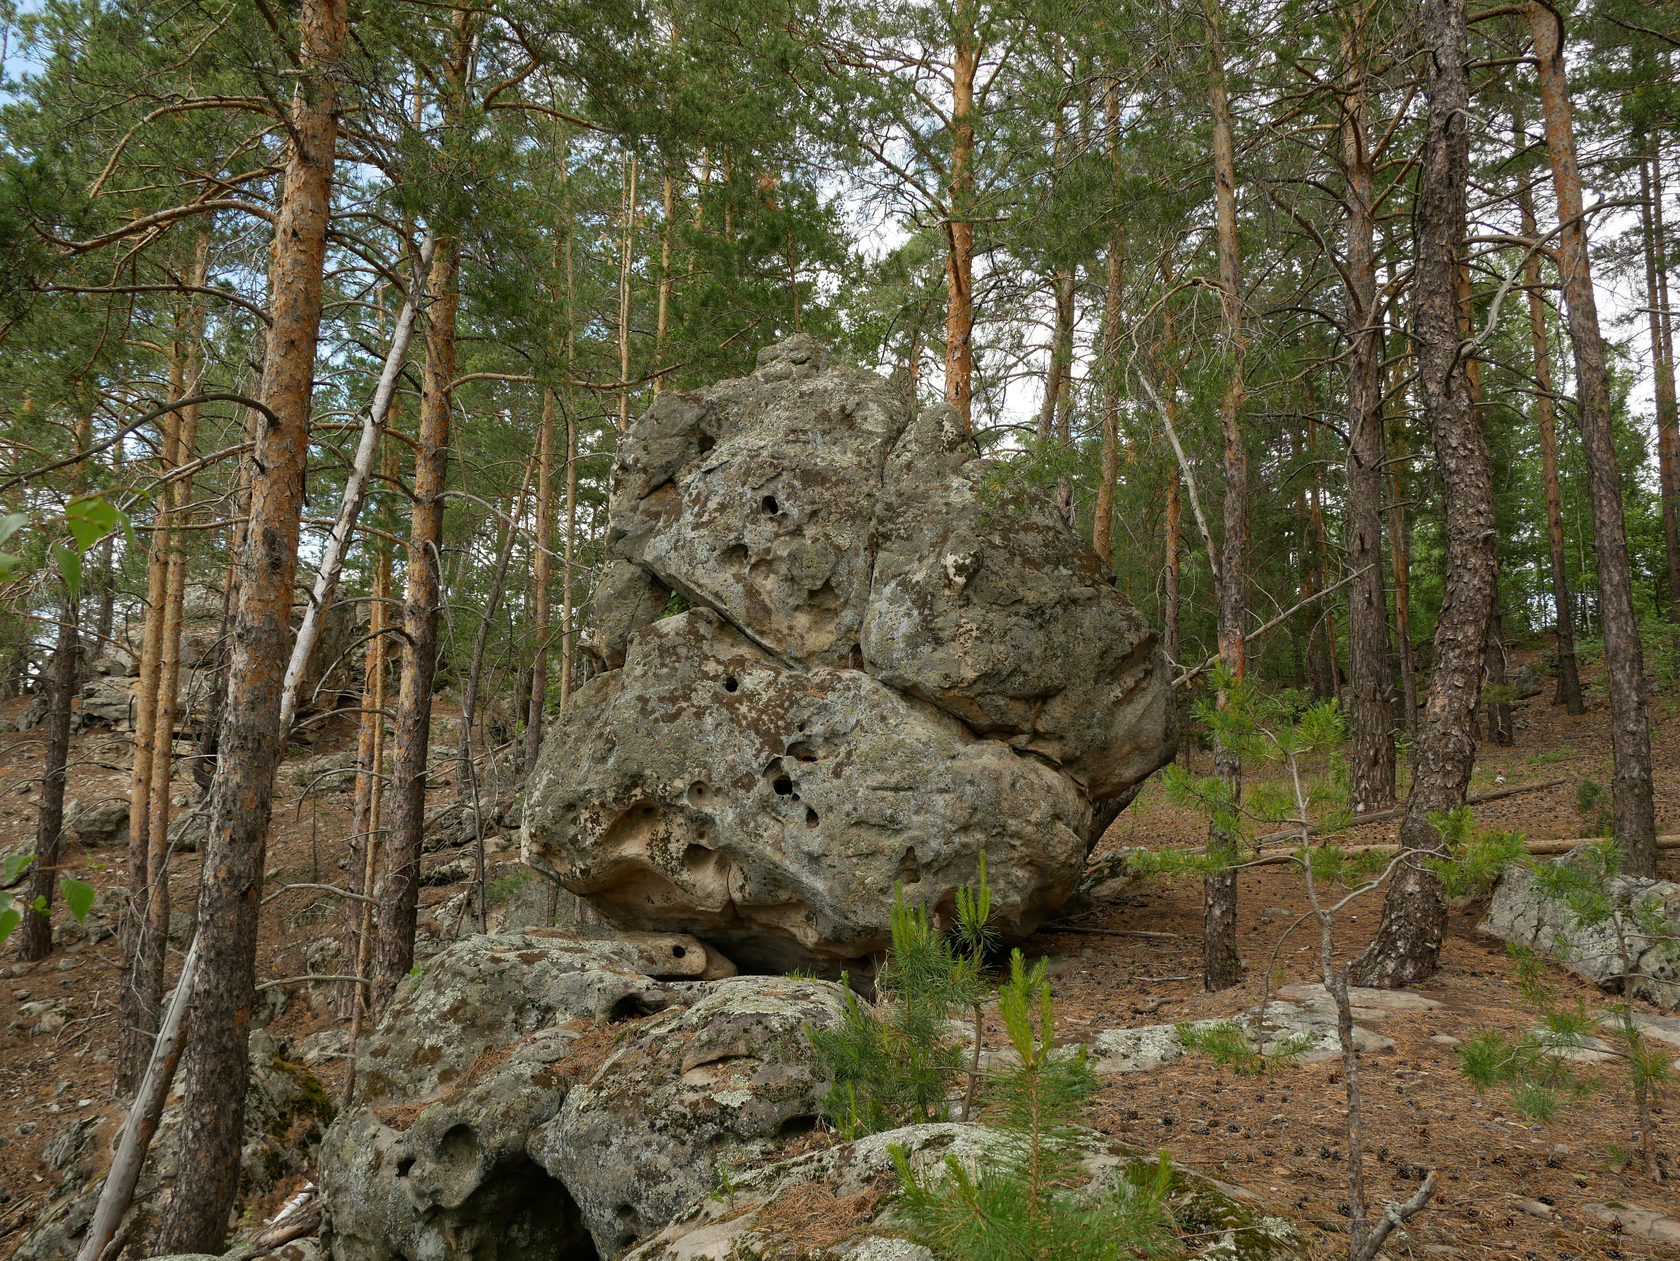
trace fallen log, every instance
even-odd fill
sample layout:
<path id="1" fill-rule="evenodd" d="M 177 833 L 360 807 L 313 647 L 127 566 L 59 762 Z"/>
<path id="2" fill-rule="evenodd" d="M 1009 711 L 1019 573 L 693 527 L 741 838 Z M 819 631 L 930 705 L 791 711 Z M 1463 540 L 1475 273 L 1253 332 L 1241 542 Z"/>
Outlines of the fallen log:
<path id="1" fill-rule="evenodd" d="M 1471 806 L 1483 804 L 1517 795 L 1558 787 L 1570 782 L 1564 778 L 1558 778 L 1538 783 L 1517 785 L 1467 796 L 1464 804 Z M 1403 805 L 1377 812 L 1355 815 L 1345 826 L 1351 828 L 1396 820 L 1403 816 L 1406 808 Z M 1254 843 L 1260 846 L 1299 837 L 1299 829 L 1293 828 L 1256 837 Z M 1309 829 L 1309 835 L 1319 834 L 1322 829 L 1316 825 Z"/>
<path id="2" fill-rule="evenodd" d="M 1541 856 L 1566 853 L 1578 846 L 1601 838 L 1581 837 L 1577 838 L 1546 838 L 1526 840 L 1523 848 L 1529 853 Z M 1393 842 L 1344 847 L 1342 852 L 1349 855 L 1369 854 L 1391 854 L 1399 852 L 1400 847 Z M 1241 864 L 1245 867 L 1286 863 L 1294 860 L 1295 852 L 1275 852 Z M 1669 834 L 1657 837 L 1656 847 L 1659 851 L 1680 849 L 1680 834 Z"/>

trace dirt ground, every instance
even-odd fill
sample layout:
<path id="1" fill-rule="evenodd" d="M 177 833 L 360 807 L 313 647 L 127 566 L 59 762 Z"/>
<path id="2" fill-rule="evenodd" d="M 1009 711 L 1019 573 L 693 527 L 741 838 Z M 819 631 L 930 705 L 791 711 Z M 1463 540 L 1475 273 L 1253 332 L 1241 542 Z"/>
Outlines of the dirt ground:
<path id="1" fill-rule="evenodd" d="M 1439 1011 L 1396 1013 L 1380 1026 L 1396 1047 L 1363 1058 L 1368 1192 L 1374 1200 L 1405 1198 L 1426 1169 L 1438 1170 L 1439 1193 L 1390 1256 L 1486 1258 L 1680 1258 L 1680 1249 L 1621 1236 L 1579 1211 L 1586 1202 L 1621 1200 L 1680 1217 L 1680 1098 L 1661 1101 L 1659 1149 L 1671 1180 L 1655 1186 L 1613 1156 L 1634 1143 L 1631 1104 L 1613 1084 L 1545 1127 L 1524 1121 L 1498 1093 L 1479 1096 L 1464 1082 L 1449 1042 L 1487 1025 L 1513 1032 L 1529 1027 L 1502 944 L 1477 934 L 1478 907 L 1451 920 L 1440 973 L 1419 991 L 1445 1004 Z M 1250 1189 L 1308 1234 L 1310 1255 L 1328 1257 L 1345 1248 L 1344 1088 L 1339 1064 L 1287 1065 L 1248 1079 L 1194 1054 L 1155 1072 L 1106 1079 L 1092 1119 L 1104 1131 Z M 1278 948 L 1282 932 L 1307 906 L 1299 879 L 1280 866 L 1245 872 L 1240 885 L 1240 928 L 1248 980 L 1235 990 L 1209 996 L 1200 989 L 1200 882 L 1165 882 L 1038 936 L 1031 946 L 1053 958 L 1059 1036 L 1073 1041 L 1107 1028 L 1236 1015 L 1260 1000 L 1274 950 L 1287 981 L 1316 981 L 1316 939 L 1301 928 Z M 120 1112 L 109 1095 L 120 955 L 113 939 L 67 946 L 39 964 L 20 964 L 10 947 L 0 961 L 0 1256 L 7 1255 L 54 1192 L 56 1175 L 41 1158 L 44 1146 L 66 1121 L 98 1114 L 114 1127 Z M 1583 778 L 1609 783 L 1608 714 L 1596 685 L 1588 714 L 1572 719 L 1542 696 L 1518 704 L 1515 747 L 1482 746 L 1473 791 L 1562 779 L 1561 785 L 1480 806 L 1476 818 L 1542 838 L 1580 835 L 1574 792 Z M 348 746 L 353 734 L 340 730 L 291 760 L 281 777 L 268 862 L 270 883 L 339 883 L 349 821 L 346 795 L 305 798 L 288 773 L 303 757 Z M 305 974 L 304 950 L 331 927 L 332 899 L 304 891 L 280 892 L 265 916 L 258 969 L 262 980 Z M 32 842 L 41 752 L 38 731 L 0 734 L 0 854 Z M 1200 843 L 1206 823 L 1165 802 L 1159 783 L 1151 785 L 1108 834 L 1103 848 Z M 127 795 L 127 738 L 96 730 L 77 738 L 68 796 L 86 805 Z M 1658 831 L 1680 832 L 1680 701 L 1654 698 Z M 120 851 L 71 849 L 65 870 L 95 883 L 104 907 L 115 908 L 124 860 Z M 333 1022 L 299 983 L 272 1031 L 299 1039 Z M 56 1032 L 35 1036 L 13 1024 L 23 1003 L 68 998 L 70 1020 Z M 1339 941 L 1350 953 L 1363 946 L 1380 915 L 1379 893 L 1343 916 Z M 171 865 L 175 907 L 183 924 L 189 913 L 198 856 L 183 853 Z M 453 713 L 439 709 L 438 749 L 453 748 Z M 1356 841 L 1393 840 L 1394 824 L 1359 827 Z M 1559 974 L 1563 991 L 1602 1004 L 1602 995 Z M 459 891 L 448 886 L 423 889 L 423 903 L 432 907 Z M 1680 881 L 1680 851 L 1667 851 L 1662 874 Z M 423 931 L 455 932 L 422 911 Z M 1188 747 L 1182 757 L 1205 771 L 1207 755 Z M 0 705 L 0 725 L 22 706 Z M 322 1070 L 330 1089 L 342 1065 Z M 192 792 L 183 770 L 176 793 Z M 1137 930 L 1170 936 L 1115 936 Z"/>

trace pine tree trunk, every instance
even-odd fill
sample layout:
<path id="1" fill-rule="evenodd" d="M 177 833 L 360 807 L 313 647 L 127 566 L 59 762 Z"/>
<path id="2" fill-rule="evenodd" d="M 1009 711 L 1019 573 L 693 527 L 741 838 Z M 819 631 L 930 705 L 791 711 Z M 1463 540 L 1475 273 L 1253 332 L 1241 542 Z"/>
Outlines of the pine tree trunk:
<path id="1" fill-rule="evenodd" d="M 619 360 L 618 429 L 620 433 L 628 431 L 630 417 L 629 379 L 630 365 L 630 319 L 634 257 L 634 235 L 637 200 L 638 158 L 633 152 L 626 158 L 618 301 L 617 347 Z"/>
<path id="2" fill-rule="evenodd" d="M 1540 444 L 1555 617 L 1556 652 L 1559 678 L 1553 704 L 1563 704 L 1572 716 L 1585 713 L 1574 642 L 1572 597 L 1569 589 L 1553 390 L 1545 301 L 1542 291 L 1541 268 L 1538 253 L 1528 252 L 1525 262 L 1525 282 L 1536 385 L 1535 416 Z M 1533 241 L 1538 233 L 1530 190 L 1525 174 L 1518 191 L 1522 236 Z M 1522 138 L 1525 129 L 1519 115 L 1514 124 L 1517 135 Z"/>
<path id="3" fill-rule="evenodd" d="M 1651 750 L 1643 656 L 1633 598 L 1623 510 L 1621 475 L 1616 458 L 1605 353 L 1597 315 L 1572 121 L 1572 110 L 1562 50 L 1563 24 L 1552 9 L 1532 0 L 1528 7 L 1545 112 L 1546 137 L 1561 225 L 1558 256 L 1578 379 L 1580 426 L 1592 508 L 1600 612 L 1612 728 L 1614 832 L 1629 875 L 1655 877 L 1656 859 Z"/>
<path id="4" fill-rule="evenodd" d="M 167 586 L 170 497 L 166 486 L 156 495 L 147 562 L 147 590 L 135 699 L 129 796 L 128 899 L 120 931 L 127 972 L 121 998 L 122 1013 L 116 1061 L 116 1083 L 120 1094 L 132 1093 L 144 1068 L 159 1015 L 150 1001 L 141 945 L 148 914 L 152 884 L 149 832 L 154 737 L 160 677 Z M 167 472 L 179 431 L 180 413 L 172 410 L 160 418 L 159 476 Z M 172 392 L 171 402 L 181 396 Z"/>
<path id="5" fill-rule="evenodd" d="M 946 346 L 945 351 L 946 401 L 955 408 L 967 432 L 972 433 L 973 345 L 973 226 L 966 216 L 972 213 L 974 132 L 973 113 L 975 79 L 980 58 L 974 27 L 974 0 L 957 0 L 954 16 L 952 143 L 946 227 L 948 237 Z"/>
<path id="6" fill-rule="evenodd" d="M 71 703 L 76 687 L 78 640 L 77 602 L 66 586 L 59 622 L 46 723 L 42 788 L 33 861 L 29 874 L 27 903 L 20 930 L 20 955 L 26 962 L 47 958 L 53 946 L 50 912 L 57 886 L 57 870 L 61 849 L 71 716 Z M 47 910 L 33 909 L 38 900 Z"/>
<path id="7" fill-rule="evenodd" d="M 1395 418 L 1390 453 L 1390 486 L 1389 535 L 1395 590 L 1395 624 L 1400 678 L 1401 728 L 1409 740 L 1416 739 L 1418 691 L 1410 617 L 1410 525 L 1407 510 L 1409 487 L 1410 452 L 1405 433 L 1405 419 L 1404 415 Z"/>
<path id="8" fill-rule="evenodd" d="M 276 227 L 270 330 L 262 397 L 273 416 L 258 438 L 231 664 L 196 919 L 201 965 L 194 983 L 190 1043 L 186 1051 L 181 1143 L 192 1159 L 183 1161 L 157 1251 L 165 1253 L 220 1253 L 238 1188 L 257 931 L 274 775 L 285 746 L 278 718 L 287 652 L 303 498 L 338 111 L 337 85 L 349 33 L 344 0 L 305 0 L 300 14 L 300 80 L 292 103 L 289 150 Z"/>
<path id="9" fill-rule="evenodd" d="M 1382 504 L 1384 451 L 1382 369 L 1383 332 L 1377 302 L 1373 206 L 1373 170 L 1366 137 L 1362 33 L 1356 25 L 1344 32 L 1342 46 L 1352 80 L 1342 99 L 1341 148 L 1345 178 L 1348 357 L 1347 379 L 1348 431 L 1345 519 L 1346 563 L 1352 576 L 1348 600 L 1350 671 L 1348 695 L 1350 797 L 1356 811 L 1381 809 L 1393 801 L 1395 793 L 1395 759 L 1390 640 L 1382 544 Z"/>
<path id="10" fill-rule="evenodd" d="M 1474 763 L 1475 739 L 1472 722 L 1481 683 L 1493 597 L 1494 537 L 1492 473 L 1487 443 L 1471 400 L 1461 341 L 1454 267 L 1463 241 L 1468 163 L 1469 78 L 1464 0 L 1423 0 L 1427 122 L 1418 180 L 1412 328 L 1416 346 L 1419 391 L 1442 481 L 1446 531 L 1446 580 L 1434 641 L 1435 668 L 1415 750 L 1415 768 L 1400 831 L 1401 849 L 1422 855 L 1443 853 L 1443 843 L 1428 817 L 1462 804 Z M 1447 909 L 1439 880 L 1426 861 L 1404 861 L 1392 879 L 1377 936 L 1351 969 L 1356 983 L 1392 988 L 1421 980 L 1436 971 Z"/>
<path id="11" fill-rule="evenodd" d="M 451 403 L 448 385 L 456 376 L 455 347 L 459 245 L 454 238 L 439 239 L 429 279 L 425 364 L 403 618 L 402 670 L 394 726 L 389 819 L 378 914 L 379 935 L 369 1001 L 375 1018 L 382 1013 L 396 987 L 412 968 L 428 771 L 430 726 L 442 585 L 441 560 L 443 509 L 450 435 Z"/>
<path id="12" fill-rule="evenodd" d="M 1107 281 L 1104 312 L 1103 353 L 1104 387 L 1101 438 L 1101 470 L 1093 520 L 1093 546 L 1110 573 L 1114 572 L 1112 536 L 1114 504 L 1119 472 L 1119 411 L 1121 380 L 1120 364 L 1122 333 L 1121 325 L 1125 258 L 1124 238 L 1117 226 L 1110 233 L 1107 245 Z M 1117 183 L 1123 174 L 1118 145 L 1120 121 L 1118 79 L 1109 79 L 1105 92 L 1105 116 L 1111 171 Z"/>
<path id="13" fill-rule="evenodd" d="M 1658 277 L 1666 268 L 1658 223 L 1662 190 L 1659 163 L 1641 163 L 1647 301 L 1655 390 L 1659 479 L 1665 542 L 1667 608 L 1671 621 L 1680 622 L 1680 437 L 1677 433 L 1675 377 Z"/>
<path id="14" fill-rule="evenodd" d="M 1213 38 L 1209 82 L 1209 100 L 1213 121 L 1213 149 L 1220 284 L 1230 376 L 1220 404 L 1224 483 L 1221 553 L 1218 580 L 1218 644 L 1221 661 L 1236 682 L 1243 679 L 1245 664 L 1247 501 L 1248 459 L 1241 413 L 1245 397 L 1244 362 L 1246 343 L 1241 314 L 1241 288 L 1235 204 L 1235 175 L 1230 113 L 1216 11 L 1208 9 Z M 1236 938 L 1237 887 L 1234 869 L 1207 876 L 1204 883 L 1204 986 L 1211 992 L 1241 983 L 1241 960 Z M 1213 772 L 1231 784 L 1234 797 L 1241 797 L 1241 763 L 1234 753 L 1216 741 Z"/>
<path id="15" fill-rule="evenodd" d="M 166 572 L 152 750 L 149 772 L 147 894 L 146 914 L 134 958 L 134 985 L 140 996 L 147 1053 L 161 1014 L 164 991 L 166 952 L 171 910 L 168 869 L 174 741 L 179 712 L 180 652 L 187 569 L 184 527 L 189 509 L 192 481 L 191 474 L 171 482 Z M 180 369 L 170 388 L 176 397 L 190 397 L 200 392 L 203 357 L 204 303 L 202 295 L 195 295 L 184 322 L 184 346 L 179 339 L 171 363 Z M 174 469 L 191 462 L 196 454 L 199 408 L 194 404 L 183 408 L 166 460 Z M 193 284 L 203 287 L 208 275 L 209 234 L 205 232 L 196 242 Z"/>
<path id="16" fill-rule="evenodd" d="M 371 584 L 368 640 L 364 661 L 364 684 L 358 740 L 358 772 L 353 801 L 347 883 L 350 892 L 366 897 L 371 896 L 381 851 L 380 824 L 384 785 L 385 713 L 389 655 L 389 599 L 391 584 L 391 552 L 387 542 L 369 537 L 375 554 Z M 346 929 L 341 940 L 341 958 L 356 961 L 352 975 L 366 976 L 372 927 L 371 906 L 366 902 L 352 902 L 346 906 Z M 366 1010 L 366 986 L 347 981 L 340 988 L 338 1006 L 340 1017 L 358 1018 Z M 387 485 L 395 485 L 398 472 L 398 452 L 393 444 L 386 444 L 383 455 L 383 469 Z M 394 426 L 400 414 L 400 399 L 393 399 L 389 422 Z"/>
<path id="17" fill-rule="evenodd" d="M 554 501 L 552 480 L 553 476 L 554 425 L 556 400 L 552 388 L 543 391 L 537 448 L 538 486 L 533 553 L 533 580 L 532 593 L 534 646 L 523 749 L 523 769 L 527 776 L 534 770 L 541 743 L 548 686 L 551 566 L 549 554 L 553 538 Z"/>

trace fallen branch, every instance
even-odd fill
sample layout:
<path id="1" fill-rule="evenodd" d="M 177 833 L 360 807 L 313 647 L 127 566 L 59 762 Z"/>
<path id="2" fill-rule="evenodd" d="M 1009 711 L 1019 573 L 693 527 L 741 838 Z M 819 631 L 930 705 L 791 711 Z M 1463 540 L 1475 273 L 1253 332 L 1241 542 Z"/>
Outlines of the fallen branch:
<path id="1" fill-rule="evenodd" d="M 1576 838 L 1555 838 L 1524 841 L 1524 848 L 1527 853 L 1541 856 L 1566 853 L 1578 846 L 1602 839 L 1593 837 Z M 1348 847 L 1341 852 L 1349 855 L 1398 853 L 1401 847 L 1394 843 L 1377 843 L 1366 845 Z M 1260 857 L 1242 864 L 1246 867 L 1281 864 L 1295 861 L 1295 853 L 1278 852 Z M 1680 850 L 1680 834 L 1658 836 L 1655 846 L 1657 850 Z"/>

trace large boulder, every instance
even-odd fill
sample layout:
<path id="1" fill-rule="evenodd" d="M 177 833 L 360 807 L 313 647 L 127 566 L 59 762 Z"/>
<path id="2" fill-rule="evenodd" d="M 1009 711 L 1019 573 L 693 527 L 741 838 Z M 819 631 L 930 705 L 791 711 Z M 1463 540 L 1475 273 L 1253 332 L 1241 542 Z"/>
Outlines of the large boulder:
<path id="1" fill-rule="evenodd" d="M 742 965 L 782 971 L 797 967 L 869 969 L 867 957 L 888 944 L 887 914 L 900 881 L 915 900 L 934 907 L 951 904 L 957 887 L 975 882 L 985 852 L 1000 927 L 1024 934 L 1071 893 L 1083 864 L 1089 807 L 1068 778 L 888 689 L 861 671 L 819 667 L 800 672 L 782 666 L 712 612 L 698 609 L 656 623 L 635 640 L 624 668 L 592 679 L 568 704 L 566 741 L 549 740 L 530 789 L 524 827 L 526 858 L 621 924 L 654 924 L 711 940 Z"/>
<path id="2" fill-rule="evenodd" d="M 1025 934 L 1073 892 L 1098 819 L 1106 821 L 1177 748 L 1169 674 L 1152 632 L 1114 587 L 1110 575 L 1044 493 L 1010 484 L 1002 467 L 981 458 L 951 408 L 931 407 L 911 421 L 899 393 L 876 375 L 837 365 L 805 335 L 762 350 L 753 376 L 692 393 L 666 391 L 621 443 L 612 478 L 607 557 L 587 647 L 598 671 L 551 730 L 526 798 L 523 857 L 625 927 L 696 932 L 750 967 L 862 968 L 885 945 L 897 885 L 912 903 L 941 909 L 988 857 L 998 922 L 1009 935 Z M 694 607 L 670 617 L 673 591 Z"/>

